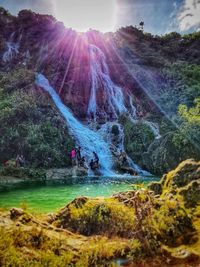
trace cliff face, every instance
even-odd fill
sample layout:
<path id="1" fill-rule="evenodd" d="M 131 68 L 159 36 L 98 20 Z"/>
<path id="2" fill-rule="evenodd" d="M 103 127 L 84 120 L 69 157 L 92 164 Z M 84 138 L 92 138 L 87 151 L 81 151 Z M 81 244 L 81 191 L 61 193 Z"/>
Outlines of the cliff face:
<path id="1" fill-rule="evenodd" d="M 0 63 L 0 68 L 8 71 L 18 65 L 23 65 L 37 72 L 43 72 L 49 79 L 51 83 L 56 89 L 64 101 L 73 111 L 79 118 L 85 119 L 92 85 L 91 62 L 91 57 L 90 46 L 93 45 L 100 48 L 105 57 L 105 61 L 108 66 L 110 78 L 114 83 L 122 88 L 125 99 L 128 106 L 128 100 L 127 95 L 131 93 L 136 97 L 136 106 L 142 106 L 142 111 L 144 114 L 148 111 L 157 111 L 154 104 L 150 100 L 129 71 L 128 66 L 124 61 L 120 52 L 120 48 L 114 34 L 104 34 L 94 31 L 90 31 L 84 34 L 80 34 L 70 29 L 66 29 L 63 25 L 50 16 L 38 15 L 29 11 L 21 11 L 17 17 L 1 15 L 0 26 L 2 30 L 0 35 L 1 49 L 1 55 L 5 59 Z M 100 80 L 97 86 L 97 101 L 100 107 L 106 107 L 106 101 L 105 88 Z M 5 56 L 5 52 L 10 50 L 10 55 Z M 145 98 L 145 104 L 140 100 Z"/>
<path id="2" fill-rule="evenodd" d="M 56 21 L 52 16 L 36 14 L 28 10 L 21 11 L 17 17 L 12 16 L 1 8 L 0 13 L 0 71 L 3 77 L 4 73 L 10 76 L 6 91 L 5 98 L 11 89 L 16 89 L 10 78 L 14 72 L 17 80 L 18 70 L 30 71 L 34 73 L 42 73 L 46 76 L 61 98 L 79 120 L 84 121 L 96 117 L 99 124 L 109 121 L 116 121 L 116 115 L 121 122 L 125 129 L 125 147 L 132 159 L 142 167 L 153 173 L 162 174 L 175 166 L 181 161 L 192 157 L 198 159 L 200 154 L 198 133 L 200 128 L 199 123 L 189 122 L 177 114 L 178 106 L 183 103 L 189 108 L 193 107 L 195 99 L 200 96 L 200 48 L 200 34 L 196 33 L 186 36 L 182 36 L 176 33 L 172 33 L 161 37 L 148 34 L 130 26 L 119 30 L 115 33 L 109 33 L 103 34 L 93 30 L 81 34 L 70 29 L 66 29 L 62 23 Z M 39 94 L 44 94 L 34 84 L 34 79 L 28 80 L 24 75 L 19 76 L 20 83 L 17 83 L 22 93 L 24 89 Z M 131 114 L 137 122 L 129 121 L 121 115 L 120 109 L 125 111 L 124 117 Z M 89 105 L 95 93 L 95 107 Z M 0 78 L 0 85 L 4 89 L 5 81 Z M 117 103 L 109 102 L 114 97 Z M 124 107 L 120 101 L 123 97 Z M 114 86 L 116 93 L 112 92 Z M 137 127 L 138 120 L 141 125 Z M 7 147 L 2 151 L 8 151 Z M 8 120 L 4 117 L 2 121 Z"/>

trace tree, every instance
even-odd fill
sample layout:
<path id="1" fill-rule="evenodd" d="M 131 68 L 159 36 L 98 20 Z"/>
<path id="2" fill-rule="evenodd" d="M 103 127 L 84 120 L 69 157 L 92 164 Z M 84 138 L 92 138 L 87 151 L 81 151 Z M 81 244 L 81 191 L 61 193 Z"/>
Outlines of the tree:
<path id="1" fill-rule="evenodd" d="M 142 20 L 139 24 L 139 29 L 143 31 L 144 29 L 144 22 Z"/>

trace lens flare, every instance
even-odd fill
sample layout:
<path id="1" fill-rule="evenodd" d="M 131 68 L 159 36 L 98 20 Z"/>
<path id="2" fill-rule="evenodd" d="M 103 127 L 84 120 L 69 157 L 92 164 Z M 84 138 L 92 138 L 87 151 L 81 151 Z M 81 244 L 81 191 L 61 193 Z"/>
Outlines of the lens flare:
<path id="1" fill-rule="evenodd" d="M 54 3 L 55 15 L 58 20 L 62 21 L 67 28 L 71 28 L 79 32 L 84 32 L 90 29 L 100 30 L 98 31 L 105 32 L 114 31 L 116 12 L 116 1 L 114 0 L 83 0 L 58 0 Z"/>

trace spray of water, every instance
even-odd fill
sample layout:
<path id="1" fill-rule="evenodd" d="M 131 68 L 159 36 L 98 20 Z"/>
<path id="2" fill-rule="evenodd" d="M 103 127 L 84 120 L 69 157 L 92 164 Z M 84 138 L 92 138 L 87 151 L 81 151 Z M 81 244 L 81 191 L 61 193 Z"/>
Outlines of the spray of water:
<path id="1" fill-rule="evenodd" d="M 21 45 L 19 45 L 21 38 L 21 36 L 16 43 L 15 41 L 14 43 L 14 40 L 15 32 L 13 32 L 10 37 L 8 41 L 6 43 L 6 49 L 4 53 L 2 58 L 4 63 L 7 63 L 11 61 L 15 55 L 19 53 L 19 46 Z"/>
<path id="2" fill-rule="evenodd" d="M 102 170 L 102 174 L 106 176 L 113 174 L 112 169 L 113 164 L 112 159 L 112 155 L 110 149 L 109 144 L 105 142 L 101 135 L 97 132 L 93 131 L 78 121 L 73 115 L 69 108 L 66 107 L 62 102 L 60 98 L 54 89 L 49 83 L 49 81 L 41 74 L 36 75 L 36 84 L 48 92 L 52 98 L 55 104 L 65 119 L 69 129 L 72 135 L 73 135 L 77 142 L 81 147 L 83 152 L 83 156 L 85 156 L 88 162 L 92 157 L 92 152 L 94 151 L 98 154 L 100 161 Z"/>
<path id="3" fill-rule="evenodd" d="M 103 88 L 104 97 L 106 100 L 106 105 L 107 109 L 103 111 L 105 115 L 109 118 L 109 114 L 113 114 L 114 118 L 118 118 L 118 115 L 124 112 L 127 112 L 127 108 L 125 106 L 124 101 L 124 97 L 121 88 L 116 85 L 112 81 L 110 77 L 109 72 L 104 53 L 97 46 L 93 45 L 89 45 L 90 59 L 91 81 L 92 86 L 91 87 L 91 92 L 88 107 L 88 111 L 87 109 L 88 116 L 93 115 L 95 122 L 97 118 L 97 112 L 102 113 L 102 108 L 98 106 L 97 101 L 97 91 L 99 88 Z"/>
<path id="4" fill-rule="evenodd" d="M 106 62 L 106 58 L 104 53 L 98 47 L 94 45 L 89 45 L 90 58 L 91 80 L 91 92 L 89 100 L 88 109 L 88 117 L 92 112 L 95 123 L 97 119 L 97 112 L 102 114 L 103 113 L 108 119 L 111 112 L 114 116 L 116 121 L 112 122 L 108 122 L 101 126 L 99 133 L 109 145 L 112 149 L 112 152 L 117 155 L 121 151 L 125 151 L 124 144 L 124 135 L 123 126 L 118 123 L 118 116 L 124 113 L 130 114 L 131 119 L 135 122 L 136 116 L 136 109 L 133 103 L 131 95 L 129 95 L 129 106 L 130 112 L 126 107 L 124 101 L 124 96 L 121 88 L 115 84 L 113 82 L 110 77 L 108 66 Z M 99 107 L 97 103 L 97 93 L 100 88 L 103 88 L 106 101 L 107 110 L 102 110 L 102 107 Z M 143 173 L 143 172 L 128 156 L 128 160 L 130 167 L 134 168 L 138 173 Z M 118 129 L 118 139 L 116 144 L 113 139 L 112 128 L 114 124 Z"/>
<path id="5" fill-rule="evenodd" d="M 160 139 L 161 137 L 158 125 L 155 123 L 145 120 L 143 120 L 144 123 L 149 126 L 153 133 L 155 137 L 155 139 Z"/>

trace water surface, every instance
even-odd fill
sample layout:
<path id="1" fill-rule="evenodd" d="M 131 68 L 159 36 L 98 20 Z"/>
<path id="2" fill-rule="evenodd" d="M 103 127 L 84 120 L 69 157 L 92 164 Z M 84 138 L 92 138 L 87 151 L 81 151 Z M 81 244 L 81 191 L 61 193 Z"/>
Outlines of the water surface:
<path id="1" fill-rule="evenodd" d="M 124 191 L 131 190 L 133 185 L 144 183 L 144 185 L 157 179 L 153 177 L 131 178 L 107 178 L 103 177 L 101 178 L 87 178 L 66 180 L 48 181 L 31 181 L 9 186 L 8 185 L 3 188 L 0 193 L 0 208 L 6 208 L 27 206 L 29 211 L 40 212 L 52 212 L 64 206 L 75 198 L 79 196 L 100 197 L 107 197 L 112 195 L 112 194 Z"/>

